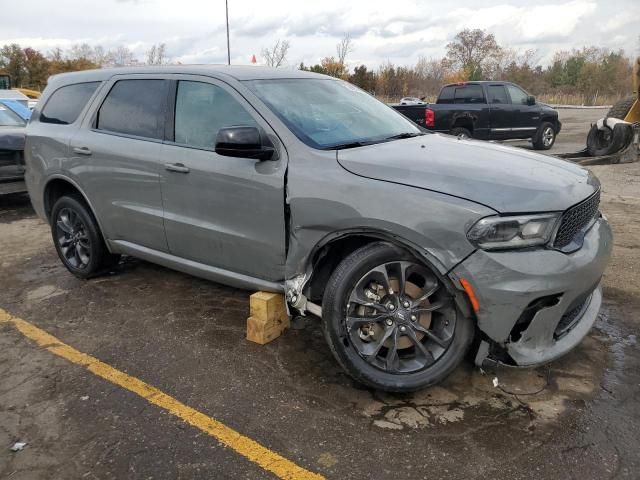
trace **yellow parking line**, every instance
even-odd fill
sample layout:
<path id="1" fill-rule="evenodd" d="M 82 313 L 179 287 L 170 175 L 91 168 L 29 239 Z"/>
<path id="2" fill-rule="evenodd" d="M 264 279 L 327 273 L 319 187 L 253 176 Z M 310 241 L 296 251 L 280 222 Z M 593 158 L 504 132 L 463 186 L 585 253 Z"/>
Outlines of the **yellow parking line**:
<path id="1" fill-rule="evenodd" d="M 305 469 L 218 421 L 184 404 L 145 382 L 120 371 L 98 360 L 67 345 L 55 337 L 22 319 L 12 316 L 0 308 L 0 322 L 12 323 L 23 335 L 34 341 L 40 346 L 57 355 L 83 367 L 95 374 L 138 395 L 213 437 L 226 446 L 268 471 L 283 479 L 319 480 L 325 477 Z"/>

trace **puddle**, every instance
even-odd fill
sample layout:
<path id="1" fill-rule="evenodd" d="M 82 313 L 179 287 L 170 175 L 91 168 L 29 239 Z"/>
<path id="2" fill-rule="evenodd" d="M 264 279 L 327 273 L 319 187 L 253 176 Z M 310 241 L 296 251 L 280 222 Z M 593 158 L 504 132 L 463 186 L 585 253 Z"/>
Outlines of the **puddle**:
<path id="1" fill-rule="evenodd" d="M 594 331 L 578 348 L 565 357 L 548 366 L 531 369 L 513 369 L 505 368 L 483 371 L 470 365 L 463 365 L 441 385 L 412 394 L 396 395 L 377 392 L 362 396 L 356 403 L 356 409 L 360 415 L 370 419 L 375 428 L 394 430 L 411 429 L 425 429 L 462 422 L 479 416 L 499 418 L 514 416 L 528 418 L 531 424 L 553 420 L 563 413 L 571 402 L 589 398 L 599 386 L 607 360 L 608 348 L 605 338 Z M 494 386 L 494 380 L 497 376 L 498 386 Z"/>

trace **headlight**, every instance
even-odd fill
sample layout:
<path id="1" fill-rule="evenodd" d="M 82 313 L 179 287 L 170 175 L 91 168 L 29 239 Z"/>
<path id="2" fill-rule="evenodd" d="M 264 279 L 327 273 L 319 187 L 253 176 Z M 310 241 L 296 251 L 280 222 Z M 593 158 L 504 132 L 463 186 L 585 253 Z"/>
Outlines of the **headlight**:
<path id="1" fill-rule="evenodd" d="M 495 216 L 483 218 L 474 224 L 467 234 L 468 239 L 479 248 L 486 250 L 491 250 L 521 248 L 547 244 L 552 237 L 561 214 L 557 213 L 514 216 Z"/>

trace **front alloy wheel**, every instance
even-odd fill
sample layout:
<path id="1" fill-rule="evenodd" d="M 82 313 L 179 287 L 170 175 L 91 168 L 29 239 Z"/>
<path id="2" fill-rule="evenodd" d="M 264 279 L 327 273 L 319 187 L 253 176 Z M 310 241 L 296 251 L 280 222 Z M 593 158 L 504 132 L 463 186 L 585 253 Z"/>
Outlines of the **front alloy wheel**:
<path id="1" fill-rule="evenodd" d="M 343 368 L 356 380 L 368 386 L 388 391 L 411 391 L 439 382 L 453 370 L 466 353 L 474 334 L 471 321 L 460 313 L 448 286 L 433 270 L 406 252 L 393 245 L 385 243 L 374 243 L 357 250 L 342 261 L 332 275 L 326 288 L 323 303 L 323 324 L 325 336 L 334 355 Z"/>
<path id="2" fill-rule="evenodd" d="M 556 138 L 556 132 L 555 128 L 553 124 L 549 122 L 543 122 L 536 134 L 532 140 L 533 145 L 534 149 L 539 150 L 548 150 L 554 145 Z"/>
<path id="3" fill-rule="evenodd" d="M 437 361 L 451 342 L 455 326 L 455 314 L 451 309 L 452 298 L 445 293 L 440 283 L 426 267 L 409 261 L 396 261 L 382 264 L 370 270 L 360 278 L 352 290 L 347 303 L 346 327 L 352 344 L 362 358 L 373 366 L 389 373 L 407 373 L 421 370 Z"/>
<path id="4" fill-rule="evenodd" d="M 549 148 L 553 145 L 555 137 L 555 133 L 552 127 L 547 127 L 543 130 L 542 135 L 542 142 L 544 146 L 544 147 Z"/>

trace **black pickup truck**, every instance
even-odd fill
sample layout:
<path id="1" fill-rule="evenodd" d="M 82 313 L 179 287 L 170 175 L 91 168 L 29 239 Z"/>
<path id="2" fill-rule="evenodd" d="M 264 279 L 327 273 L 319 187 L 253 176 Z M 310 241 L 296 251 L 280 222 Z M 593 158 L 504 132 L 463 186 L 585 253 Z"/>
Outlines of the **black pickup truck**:
<path id="1" fill-rule="evenodd" d="M 535 98 L 513 83 L 494 81 L 475 81 L 447 85 L 443 87 L 435 104 L 415 105 L 394 104 L 390 105 L 419 125 L 429 130 L 464 137 L 471 137 L 483 140 L 531 139 L 535 149 L 547 150 L 552 147 L 561 128 L 561 123 L 558 118 L 558 111 L 545 104 L 536 102 Z"/>

